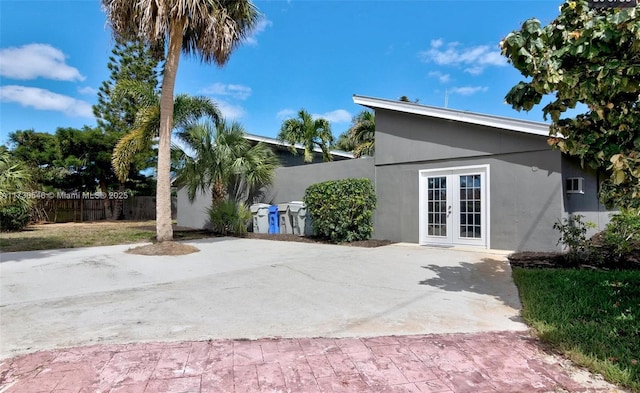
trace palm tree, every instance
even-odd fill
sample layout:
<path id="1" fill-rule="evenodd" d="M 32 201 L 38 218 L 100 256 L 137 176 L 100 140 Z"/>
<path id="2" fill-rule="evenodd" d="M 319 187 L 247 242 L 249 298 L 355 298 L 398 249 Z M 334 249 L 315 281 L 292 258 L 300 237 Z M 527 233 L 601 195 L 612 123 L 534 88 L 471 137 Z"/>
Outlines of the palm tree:
<path id="1" fill-rule="evenodd" d="M 333 144 L 334 140 L 331 130 L 330 124 L 328 120 L 321 118 L 314 119 L 306 110 L 302 109 L 298 112 L 298 117 L 285 120 L 282 124 L 278 139 L 291 145 L 290 149 L 292 153 L 297 154 L 297 149 L 292 145 L 301 144 L 304 150 L 304 162 L 312 162 L 314 149 L 319 147 L 322 152 L 323 161 L 332 161 L 332 157 L 329 151 L 329 147 Z"/>
<path id="2" fill-rule="evenodd" d="M 114 149 L 112 157 L 112 165 L 116 175 L 121 182 L 126 181 L 131 164 L 136 154 L 150 147 L 152 143 L 159 135 L 161 114 L 160 99 L 155 90 L 144 84 L 133 81 L 123 81 L 118 84 L 114 94 L 124 94 L 134 97 L 140 105 L 136 117 L 133 128 L 119 140 Z M 182 94 L 175 97 L 174 104 L 173 129 L 183 130 L 204 116 L 216 121 L 221 117 L 216 104 L 210 99 L 203 96 L 191 96 Z"/>
<path id="3" fill-rule="evenodd" d="M 346 152 L 351 152 L 355 149 L 355 145 L 352 140 L 350 134 L 350 130 L 346 130 L 339 135 L 332 149 L 340 150 Z"/>
<path id="4" fill-rule="evenodd" d="M 375 151 L 375 118 L 374 113 L 364 110 L 353 118 L 351 126 L 349 130 L 349 135 L 354 147 L 353 153 L 356 158 L 363 156 L 373 156 Z"/>
<path id="5" fill-rule="evenodd" d="M 213 206 L 226 199 L 248 204 L 252 203 L 262 188 L 268 185 L 273 181 L 275 168 L 279 165 L 278 159 L 270 148 L 261 142 L 253 145 L 244 137 L 245 131 L 239 123 L 234 122 L 230 124 L 221 119 L 215 126 L 210 123 L 195 124 L 178 133 L 179 138 L 184 144 L 186 148 L 174 145 L 174 150 L 179 163 L 177 173 L 176 183 L 187 187 L 188 198 L 193 202 L 198 192 L 211 190 Z"/>
<path id="6" fill-rule="evenodd" d="M 258 22 L 259 12 L 251 1 L 244 0 L 101 0 L 114 33 L 117 37 L 130 38 L 135 37 L 154 45 L 168 41 L 161 88 L 156 201 L 156 237 L 159 242 L 172 240 L 170 179 L 171 157 L 171 135 L 173 127 L 174 95 L 175 81 L 181 52 L 198 55 L 205 62 L 214 62 L 221 67 L 226 63 L 231 53 L 249 34 Z"/>

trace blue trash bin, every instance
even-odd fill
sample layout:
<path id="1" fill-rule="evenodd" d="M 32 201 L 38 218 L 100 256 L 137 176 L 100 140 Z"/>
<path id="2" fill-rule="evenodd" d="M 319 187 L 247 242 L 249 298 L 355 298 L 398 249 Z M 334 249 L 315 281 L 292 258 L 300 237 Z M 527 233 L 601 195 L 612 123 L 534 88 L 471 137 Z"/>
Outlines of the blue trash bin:
<path id="1" fill-rule="evenodd" d="M 275 206 L 269 206 L 268 211 L 269 228 L 268 233 L 271 234 L 279 234 L 279 222 L 278 211 L 278 207 L 277 205 Z"/>

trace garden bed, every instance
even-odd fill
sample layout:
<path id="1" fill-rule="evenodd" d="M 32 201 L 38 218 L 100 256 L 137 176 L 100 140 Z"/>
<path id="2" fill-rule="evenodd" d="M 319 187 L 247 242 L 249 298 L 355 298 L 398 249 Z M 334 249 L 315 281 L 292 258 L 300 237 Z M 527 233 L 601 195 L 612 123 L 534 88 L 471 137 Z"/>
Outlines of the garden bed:
<path id="1" fill-rule="evenodd" d="M 310 236 L 302 236 L 290 234 L 269 234 L 248 232 L 245 237 L 248 238 L 281 241 L 288 241 L 310 243 L 333 244 L 333 243 L 326 239 Z M 371 248 L 384 246 L 394 244 L 394 242 L 387 240 L 368 239 L 368 240 L 341 243 L 341 245 Z"/>

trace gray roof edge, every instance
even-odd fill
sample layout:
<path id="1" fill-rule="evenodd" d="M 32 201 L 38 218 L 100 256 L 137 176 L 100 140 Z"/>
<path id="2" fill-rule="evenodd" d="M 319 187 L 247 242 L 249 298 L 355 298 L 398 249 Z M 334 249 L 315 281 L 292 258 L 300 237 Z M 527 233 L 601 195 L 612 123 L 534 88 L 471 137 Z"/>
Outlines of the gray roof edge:
<path id="1" fill-rule="evenodd" d="M 304 149 L 304 146 L 300 144 L 296 144 L 292 145 L 288 143 L 272 138 L 251 134 L 245 133 L 245 138 L 251 140 L 258 142 L 261 142 L 269 144 L 274 145 L 285 147 L 290 147 L 292 146 L 298 149 Z M 348 158 L 354 158 L 353 154 L 351 153 L 339 150 L 330 150 L 329 153 L 336 156 Z M 323 151 L 318 147 L 314 148 L 314 152 L 318 152 L 320 153 Z"/>
<path id="2" fill-rule="evenodd" d="M 542 136 L 549 136 L 549 129 L 550 125 L 546 123 L 530 121 L 477 113 L 452 109 L 428 106 L 415 103 L 364 96 L 354 94 L 353 99 L 354 103 L 368 107 L 389 110 L 462 122 L 492 127 Z"/>

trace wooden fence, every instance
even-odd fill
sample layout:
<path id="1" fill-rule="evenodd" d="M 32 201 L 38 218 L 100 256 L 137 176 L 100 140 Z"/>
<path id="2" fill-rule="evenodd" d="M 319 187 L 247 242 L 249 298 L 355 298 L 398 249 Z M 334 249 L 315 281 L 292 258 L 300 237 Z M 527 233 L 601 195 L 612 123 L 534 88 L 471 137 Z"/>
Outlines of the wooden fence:
<path id="1" fill-rule="evenodd" d="M 100 221 L 108 218 L 104 199 L 69 198 L 68 196 L 62 198 L 54 197 L 50 198 L 38 199 L 36 203 L 36 210 L 39 220 L 58 223 L 69 222 Z M 127 220 L 154 220 L 156 217 L 155 204 L 156 200 L 155 196 L 130 196 L 126 199 L 122 200 L 122 219 Z M 177 215 L 177 198 L 172 196 L 172 218 L 175 219 Z M 112 204 L 116 202 L 115 200 L 107 201 Z"/>

